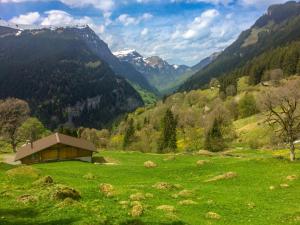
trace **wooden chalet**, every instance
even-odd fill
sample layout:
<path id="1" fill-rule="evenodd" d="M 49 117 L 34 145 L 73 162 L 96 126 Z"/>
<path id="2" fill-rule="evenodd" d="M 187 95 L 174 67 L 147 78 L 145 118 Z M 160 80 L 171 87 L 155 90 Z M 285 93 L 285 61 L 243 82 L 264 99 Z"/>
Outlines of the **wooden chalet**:
<path id="1" fill-rule="evenodd" d="M 15 161 L 20 160 L 22 164 L 30 164 L 44 162 L 58 161 L 73 160 L 77 160 L 91 162 L 93 153 L 96 152 L 95 146 L 91 143 L 85 140 L 76 138 L 69 136 L 57 133 L 51 135 L 36 141 L 32 143 L 27 144 L 19 148 L 17 152 L 15 157 Z"/>

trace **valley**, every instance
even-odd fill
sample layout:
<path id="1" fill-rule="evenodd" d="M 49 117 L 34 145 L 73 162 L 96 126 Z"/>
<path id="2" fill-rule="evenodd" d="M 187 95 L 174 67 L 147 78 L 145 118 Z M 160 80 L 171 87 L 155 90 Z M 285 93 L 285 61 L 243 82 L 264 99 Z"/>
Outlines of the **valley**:
<path id="1" fill-rule="evenodd" d="M 224 224 L 239 225 L 300 224 L 300 150 L 300 2 L 292 1 L 272 5 L 258 17 L 259 7 L 266 7 L 264 3 L 239 1 L 170 1 L 164 3 L 157 1 L 118 2 L 110 0 L 105 2 L 83 2 L 70 5 L 72 1 L 54 2 L 32 2 L 24 8 L 37 4 L 58 9 L 17 16 L 0 17 L 0 224 L 7 225 L 174 225 Z M 234 36 L 231 26 L 246 23 L 247 29 Z M 198 10 L 200 14 L 184 26 L 181 20 Z M 23 1 L 2 3 L 7 7 L 23 5 Z M 158 13 L 169 14 L 161 19 Z M 250 21 L 247 13 L 256 17 Z M 232 22 L 235 16 L 242 21 Z M 61 11 L 62 5 L 69 11 Z M 157 12 L 157 4 L 162 7 Z M 136 14 L 140 9 L 143 14 Z M 166 27 L 171 22 L 172 26 Z"/>

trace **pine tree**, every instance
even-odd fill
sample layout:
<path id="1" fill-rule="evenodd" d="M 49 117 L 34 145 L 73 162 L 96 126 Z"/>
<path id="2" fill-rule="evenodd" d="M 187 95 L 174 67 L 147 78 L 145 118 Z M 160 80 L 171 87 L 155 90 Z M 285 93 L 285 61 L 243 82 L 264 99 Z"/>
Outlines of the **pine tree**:
<path id="1" fill-rule="evenodd" d="M 166 112 L 162 121 L 162 131 L 160 140 L 159 145 L 159 152 L 162 153 L 168 149 L 175 151 L 177 148 L 177 138 L 176 134 L 177 120 L 170 109 L 169 108 Z"/>
<path id="2" fill-rule="evenodd" d="M 208 131 L 205 138 L 205 148 L 211 151 L 216 152 L 221 151 L 225 149 L 225 142 L 223 137 L 221 125 L 221 121 L 216 118 L 214 121 L 212 126 Z"/>
<path id="3" fill-rule="evenodd" d="M 131 118 L 128 123 L 127 128 L 126 128 L 124 137 L 123 142 L 123 149 L 125 149 L 130 146 L 131 142 L 132 144 L 133 138 L 135 133 L 134 120 Z"/>
<path id="4" fill-rule="evenodd" d="M 300 75 L 300 58 L 298 61 L 297 70 L 297 74 Z"/>

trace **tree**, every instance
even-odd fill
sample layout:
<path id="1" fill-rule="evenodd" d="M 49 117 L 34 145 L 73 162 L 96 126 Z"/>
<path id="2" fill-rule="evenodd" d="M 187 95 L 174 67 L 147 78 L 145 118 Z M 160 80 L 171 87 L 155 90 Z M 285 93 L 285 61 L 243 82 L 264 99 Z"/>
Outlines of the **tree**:
<path id="1" fill-rule="evenodd" d="M 31 117 L 33 118 L 28 118 L 18 129 L 18 139 L 23 142 L 29 140 L 32 144 L 32 142 L 50 134 L 51 132 L 47 130 L 41 122 L 36 118 L 35 118 Z"/>
<path id="2" fill-rule="evenodd" d="M 254 97 L 252 94 L 247 94 L 239 101 L 238 108 L 240 118 L 245 118 L 253 115 L 257 113 L 258 113 L 258 109 L 255 98 Z"/>
<path id="3" fill-rule="evenodd" d="M 300 75 L 300 59 L 299 59 L 297 67 L 297 74 Z"/>
<path id="4" fill-rule="evenodd" d="M 232 128 L 232 116 L 228 109 L 224 106 L 224 102 L 219 99 L 215 99 L 212 103 L 212 108 L 214 109 L 210 111 L 208 115 L 205 116 L 206 125 L 205 126 L 205 134 L 204 147 L 211 151 L 221 151 L 225 149 L 228 141 L 232 139 L 234 135 L 234 131 Z"/>
<path id="5" fill-rule="evenodd" d="M 268 113 L 266 122 L 274 128 L 277 135 L 282 138 L 283 141 L 289 145 L 290 151 L 290 160 L 293 161 L 296 159 L 294 142 L 296 141 L 300 131 L 300 92 L 299 94 L 300 82 L 298 81 L 290 81 L 286 86 L 274 89 L 271 91 L 265 94 L 263 104 L 266 109 Z"/>
<path id="6" fill-rule="evenodd" d="M 205 148 L 211 151 L 215 151 L 216 152 L 224 150 L 226 146 L 225 143 L 222 132 L 222 123 L 220 119 L 216 118 L 215 118 L 212 126 L 208 131 L 206 134 L 205 141 L 205 145 L 204 143 Z"/>
<path id="7" fill-rule="evenodd" d="M 13 98 L 8 98 L 8 99 L 0 101 L 0 128 L 1 136 L 8 140 L 12 147 L 14 152 L 16 152 L 16 148 L 18 143 L 17 132 L 18 129 L 21 125 L 29 116 L 30 110 L 28 104 L 24 101 L 19 99 Z"/>
<path id="8" fill-rule="evenodd" d="M 162 120 L 162 131 L 159 143 L 159 147 L 158 149 L 160 153 L 162 153 L 167 149 L 174 151 L 177 149 L 177 138 L 176 134 L 177 120 L 170 109 L 167 109 L 164 116 Z"/>
<path id="9" fill-rule="evenodd" d="M 124 138 L 123 141 L 123 149 L 125 149 L 130 146 L 130 145 L 133 141 L 134 135 L 135 133 L 134 120 L 131 118 L 128 122 L 125 132 Z"/>

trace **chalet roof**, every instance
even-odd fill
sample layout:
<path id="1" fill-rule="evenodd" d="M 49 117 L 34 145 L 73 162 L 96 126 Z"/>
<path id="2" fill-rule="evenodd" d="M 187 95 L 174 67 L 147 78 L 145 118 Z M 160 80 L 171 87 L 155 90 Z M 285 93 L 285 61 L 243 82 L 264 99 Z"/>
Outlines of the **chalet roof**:
<path id="1" fill-rule="evenodd" d="M 35 153 L 43 150 L 56 144 L 62 144 L 82 149 L 91 151 L 96 152 L 96 150 L 95 146 L 91 143 L 85 140 L 73 137 L 58 133 L 56 133 L 36 141 L 31 144 L 27 144 L 19 148 L 17 152 L 15 157 L 15 161 L 19 160 Z"/>

